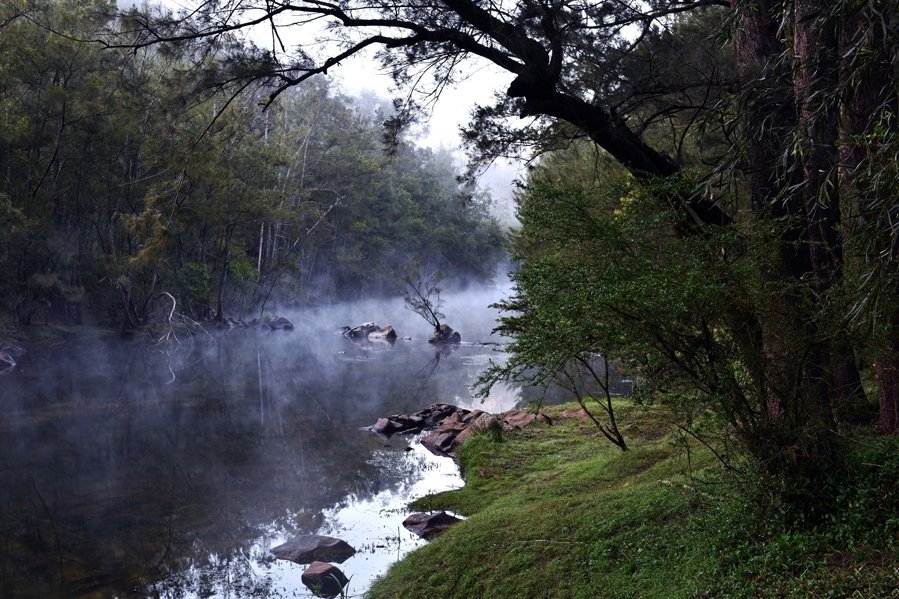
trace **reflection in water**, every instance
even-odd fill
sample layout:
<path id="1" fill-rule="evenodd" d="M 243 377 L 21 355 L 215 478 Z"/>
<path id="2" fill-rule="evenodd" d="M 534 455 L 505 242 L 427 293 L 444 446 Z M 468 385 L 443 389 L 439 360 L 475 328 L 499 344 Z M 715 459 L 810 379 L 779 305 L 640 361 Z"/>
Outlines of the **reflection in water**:
<path id="1" fill-rule="evenodd" d="M 386 414 L 415 411 L 436 400 L 499 412 L 523 401 L 522 390 L 499 386 L 483 406 L 471 398 L 468 386 L 494 354 L 492 348 L 471 344 L 440 356 L 425 342 L 427 330 L 397 303 L 344 306 L 345 311 L 306 311 L 287 315 L 298 327 L 292 332 L 234 331 L 217 336 L 216 343 L 170 348 L 164 353 L 141 342 L 95 339 L 34 348 L 19 361 L 18 369 L 0 382 L 0 596 L 309 596 L 298 580 L 303 567 L 270 559 L 268 549 L 299 533 L 320 532 L 342 536 L 361 552 L 342 566 L 356 595 L 398 555 L 418 543 L 399 526 L 409 498 L 461 484 L 450 460 L 430 456 L 407 438 L 396 438 L 386 447 L 381 439 L 358 430 Z M 416 339 L 391 346 L 351 343 L 336 332 L 338 325 L 368 319 L 374 313 Z M 451 322 L 470 340 L 487 339 L 493 321 L 484 298 L 476 311 L 462 306 Z"/>

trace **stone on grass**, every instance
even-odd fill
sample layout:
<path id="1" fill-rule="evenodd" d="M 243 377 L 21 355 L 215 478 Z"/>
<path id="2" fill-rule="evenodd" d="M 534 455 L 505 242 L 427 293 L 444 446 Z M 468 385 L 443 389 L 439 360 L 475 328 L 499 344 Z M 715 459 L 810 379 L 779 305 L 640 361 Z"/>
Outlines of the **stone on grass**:
<path id="1" fill-rule="evenodd" d="M 448 528 L 462 521 L 462 520 L 443 511 L 431 514 L 419 513 L 413 513 L 404 520 L 403 526 L 415 534 L 426 539 L 430 538 L 442 532 Z"/>

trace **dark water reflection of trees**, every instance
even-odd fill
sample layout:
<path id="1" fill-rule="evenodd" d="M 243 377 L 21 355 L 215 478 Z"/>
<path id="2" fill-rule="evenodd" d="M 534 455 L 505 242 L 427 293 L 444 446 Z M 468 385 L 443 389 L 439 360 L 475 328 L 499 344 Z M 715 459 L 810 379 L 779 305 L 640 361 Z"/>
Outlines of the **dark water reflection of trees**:
<path id="1" fill-rule="evenodd" d="M 357 429 L 388 413 L 415 410 L 432 401 L 452 401 L 471 396 L 467 388 L 491 349 L 471 345 L 435 359 L 434 349 L 423 342 L 401 342 L 392 348 L 354 344 L 335 335 L 269 334 L 233 331 L 215 343 L 167 354 L 136 341 L 86 340 L 33 350 L 14 375 L 0 380 L 0 539 L 0 596 L 164 595 L 230 593 L 234 596 L 269 595 L 268 581 L 255 575 L 251 564 L 267 558 L 253 553 L 253 541 L 274 530 L 308 532 L 320 526 L 323 510 L 350 493 L 361 497 L 398 483 L 405 474 L 382 471 L 369 458 L 384 442 Z"/>

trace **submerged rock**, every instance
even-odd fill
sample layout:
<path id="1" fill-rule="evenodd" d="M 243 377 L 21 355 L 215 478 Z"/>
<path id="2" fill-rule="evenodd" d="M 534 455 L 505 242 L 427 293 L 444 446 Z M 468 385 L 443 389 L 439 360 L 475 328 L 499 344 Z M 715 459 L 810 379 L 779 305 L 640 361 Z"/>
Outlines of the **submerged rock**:
<path id="1" fill-rule="evenodd" d="M 429 343 L 434 344 L 457 344 L 461 342 L 461 335 L 446 324 L 442 324 L 435 328 L 433 336 L 429 339 Z"/>
<path id="2" fill-rule="evenodd" d="M 355 549 L 341 539 L 318 535 L 311 534 L 299 536 L 271 549 L 271 553 L 277 558 L 293 561 L 300 564 L 308 564 L 318 561 L 322 561 L 342 563 L 355 554 Z"/>
<path id="3" fill-rule="evenodd" d="M 417 513 L 413 513 L 403 521 L 403 526 L 415 534 L 426 539 L 430 538 L 442 532 L 461 521 L 461 519 L 442 511 L 433 514 Z"/>
<path id="4" fill-rule="evenodd" d="M 340 594 L 343 589 L 349 582 L 344 573 L 338 568 L 331 564 L 319 561 L 315 561 L 302 573 L 301 580 L 306 587 L 316 596 L 328 598 L 335 597 Z"/>

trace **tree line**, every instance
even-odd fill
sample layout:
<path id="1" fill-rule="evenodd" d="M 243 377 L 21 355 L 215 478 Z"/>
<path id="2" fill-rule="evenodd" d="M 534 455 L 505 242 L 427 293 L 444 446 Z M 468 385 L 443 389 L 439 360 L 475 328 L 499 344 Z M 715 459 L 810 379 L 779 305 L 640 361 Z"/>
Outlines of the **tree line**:
<path id="1" fill-rule="evenodd" d="M 113 323 L 127 331 L 141 327 L 155 310 L 172 305 L 163 292 L 176 299 L 178 311 L 194 319 L 257 318 L 266 306 L 334 301 L 401 292 L 402 268 L 416 260 L 452 276 L 490 277 L 501 256 L 501 229 L 487 212 L 488 196 L 459 184 L 453 154 L 421 148 L 405 140 L 385 150 L 382 123 L 393 115 L 393 106 L 377 98 L 350 98 L 323 79 L 285 94 L 262 111 L 271 88 L 239 79 L 232 85 L 220 85 L 218 79 L 240 71 L 241 65 L 229 60 L 224 51 L 201 55 L 188 47 L 154 48 L 136 52 L 110 49 L 83 40 L 123 30 L 127 21 L 105 2 L 47 1 L 18 10 L 10 3 L 0 34 L 0 90 L 4 111 L 0 124 L 0 221 L 0 298 L 22 324 L 48 321 Z M 230 39 L 222 45 L 241 46 L 240 40 Z"/>

